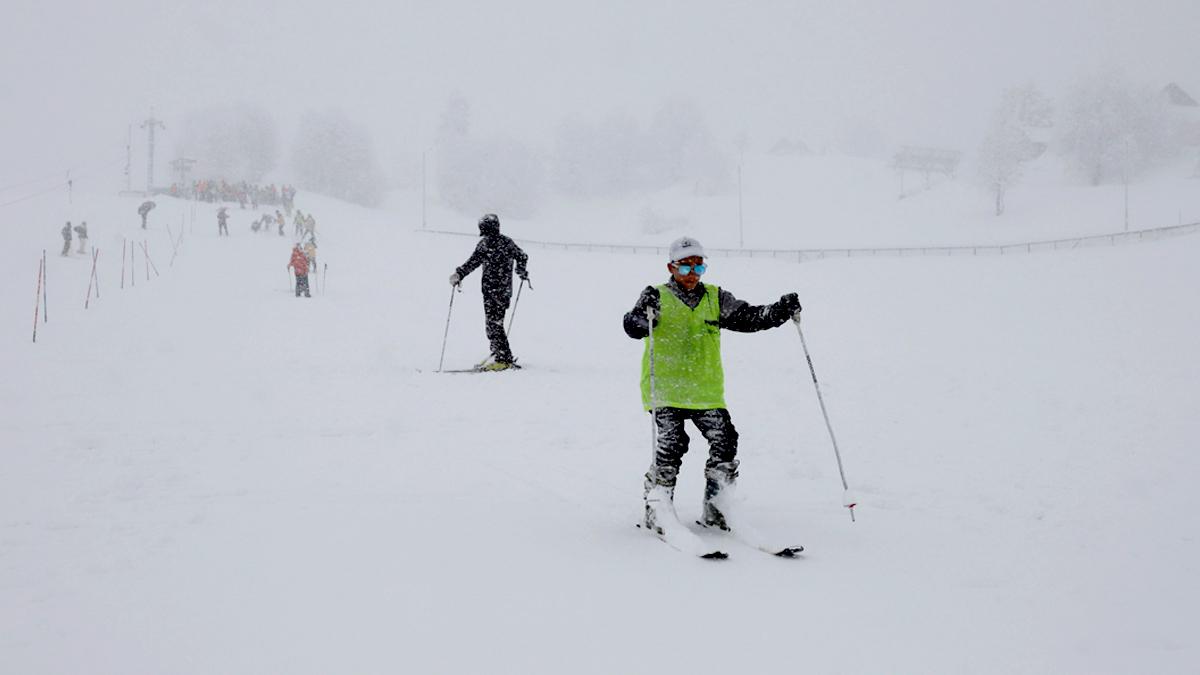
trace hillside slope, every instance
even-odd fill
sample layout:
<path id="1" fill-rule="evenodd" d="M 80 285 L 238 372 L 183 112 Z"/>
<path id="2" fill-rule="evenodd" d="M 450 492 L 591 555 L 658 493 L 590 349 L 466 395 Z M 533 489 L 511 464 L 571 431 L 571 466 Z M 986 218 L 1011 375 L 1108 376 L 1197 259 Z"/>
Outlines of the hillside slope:
<path id="1" fill-rule="evenodd" d="M 318 215 L 325 276 L 311 301 L 290 297 L 285 276 L 289 239 L 249 233 L 249 215 L 234 211 L 231 238 L 217 239 L 213 207 L 163 201 L 145 234 L 130 216 L 138 201 L 83 194 L 100 254 L 102 298 L 83 310 L 89 263 L 50 252 L 50 319 L 30 344 L 35 257 L 53 234 L 17 226 L 0 258 L 14 280 L 2 297 L 0 532 L 0 660 L 19 673 L 636 672 L 1187 672 L 1198 659 L 1195 514 L 1199 318 L 1185 309 L 1199 280 L 1200 239 L 1188 237 L 1136 246 L 998 258 L 854 259 L 809 264 L 713 259 L 707 279 L 759 304 L 796 289 L 805 305 L 806 335 L 861 508 L 853 525 L 839 504 L 841 484 L 797 337 L 791 328 L 724 338 L 729 406 L 741 435 L 743 511 L 761 530 L 810 549 L 803 559 L 785 562 L 737 546 L 723 563 L 687 559 L 635 528 L 650 434 L 636 397 L 640 345 L 622 334 L 619 321 L 644 285 L 664 278 L 663 261 L 649 257 L 536 252 L 530 262 L 534 290 L 522 294 L 511 341 L 527 370 L 494 375 L 435 374 L 451 291 L 445 277 L 469 254 L 470 241 L 419 233 L 396 216 L 302 194 L 299 206 Z M 445 361 L 461 368 L 486 354 L 477 274 L 455 298 Z M 121 237 L 147 238 L 161 275 L 119 288 Z M 686 459 L 677 499 L 685 520 L 699 514 L 703 442 Z M 173 265 L 168 264 L 167 222 L 188 232 Z"/>

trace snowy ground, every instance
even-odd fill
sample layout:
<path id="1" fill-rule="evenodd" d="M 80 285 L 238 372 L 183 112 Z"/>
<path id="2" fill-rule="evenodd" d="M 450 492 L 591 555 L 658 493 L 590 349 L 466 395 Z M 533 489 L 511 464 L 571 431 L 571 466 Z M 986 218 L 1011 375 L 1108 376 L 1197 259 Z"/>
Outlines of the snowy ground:
<path id="1" fill-rule="evenodd" d="M 233 209 L 232 238 L 217 239 L 214 209 L 161 200 L 146 234 L 136 226 L 137 202 L 79 192 L 65 217 L 86 217 L 100 249 L 101 299 L 84 311 L 89 261 L 49 250 L 50 318 L 30 344 L 37 257 L 58 235 L 34 205 L 0 215 L 12 241 L 0 253 L 10 280 L 1 296 L 0 671 L 18 673 L 670 673 L 1190 672 L 1199 661 L 1200 546 L 1195 534 L 1200 320 L 1193 311 L 1200 238 L 1186 237 L 1139 245 L 1007 257 L 827 260 L 812 264 L 712 259 L 708 279 L 758 303 L 796 289 L 805 305 L 806 335 L 860 505 L 853 525 L 840 505 L 841 484 L 794 330 L 724 337 L 728 401 L 742 437 L 742 508 L 759 529 L 810 549 L 801 560 L 778 560 L 735 545 L 727 562 L 688 559 L 635 528 L 650 433 L 636 393 L 640 344 L 624 337 L 619 321 L 642 287 L 664 277 L 663 261 L 646 257 L 535 252 L 511 339 L 527 370 L 496 375 L 436 374 L 453 268 L 469 254 L 469 240 L 421 234 L 406 213 L 370 211 L 302 194 L 298 205 L 318 217 L 327 286 L 310 301 L 290 297 L 285 274 L 290 239 L 249 233 L 250 216 Z M 477 274 L 455 300 L 446 366 L 464 367 L 486 354 Z M 119 289 L 121 236 L 147 238 L 161 276 Z M 677 500 L 685 520 L 700 511 L 702 442 L 686 462 Z M 178 233 L 181 216 L 188 233 L 172 267 L 165 226 Z"/>

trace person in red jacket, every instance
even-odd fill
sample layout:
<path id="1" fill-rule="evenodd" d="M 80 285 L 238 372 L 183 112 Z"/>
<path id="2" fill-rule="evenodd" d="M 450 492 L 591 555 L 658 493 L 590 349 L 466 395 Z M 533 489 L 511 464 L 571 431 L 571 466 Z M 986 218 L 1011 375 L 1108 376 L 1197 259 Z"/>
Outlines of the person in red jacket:
<path id="1" fill-rule="evenodd" d="M 290 270 L 294 269 L 296 278 L 295 289 L 295 293 L 296 297 L 300 297 L 301 293 L 306 297 L 311 297 L 309 289 L 308 276 L 309 267 L 307 258 L 298 243 L 293 248 L 291 258 L 287 268 Z"/>

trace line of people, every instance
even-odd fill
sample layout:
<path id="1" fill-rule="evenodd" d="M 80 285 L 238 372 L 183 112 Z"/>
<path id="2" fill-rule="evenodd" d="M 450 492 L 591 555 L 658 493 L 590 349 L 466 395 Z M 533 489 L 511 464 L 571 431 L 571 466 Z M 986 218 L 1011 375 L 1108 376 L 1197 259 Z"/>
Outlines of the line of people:
<path id="1" fill-rule="evenodd" d="M 251 222 L 250 229 L 254 232 L 271 233 L 272 227 L 276 229 L 279 236 L 285 236 L 286 217 L 277 209 L 273 214 L 268 212 Z M 315 217 L 311 214 L 304 214 L 298 208 L 293 215 L 294 236 L 298 239 L 315 235 L 317 224 Z"/>
<path id="2" fill-rule="evenodd" d="M 296 189 L 290 185 L 278 186 L 274 184 L 262 185 L 251 184 L 246 181 L 230 183 L 223 179 L 200 179 L 194 181 L 190 187 L 173 183 L 168 192 L 171 196 L 193 199 L 210 203 L 223 202 L 237 202 L 243 210 L 249 204 L 255 211 L 260 205 L 281 206 L 290 215 L 294 207 Z"/>

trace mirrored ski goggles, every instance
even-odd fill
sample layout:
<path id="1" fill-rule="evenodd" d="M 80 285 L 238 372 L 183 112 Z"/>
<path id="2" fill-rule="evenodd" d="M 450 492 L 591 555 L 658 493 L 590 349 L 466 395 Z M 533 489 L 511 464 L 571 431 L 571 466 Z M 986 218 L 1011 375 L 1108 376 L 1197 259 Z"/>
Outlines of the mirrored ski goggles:
<path id="1" fill-rule="evenodd" d="M 685 276 L 693 272 L 697 275 L 703 275 L 707 269 L 707 264 L 703 263 L 694 265 L 678 263 L 674 265 L 675 270 L 681 275 Z"/>

